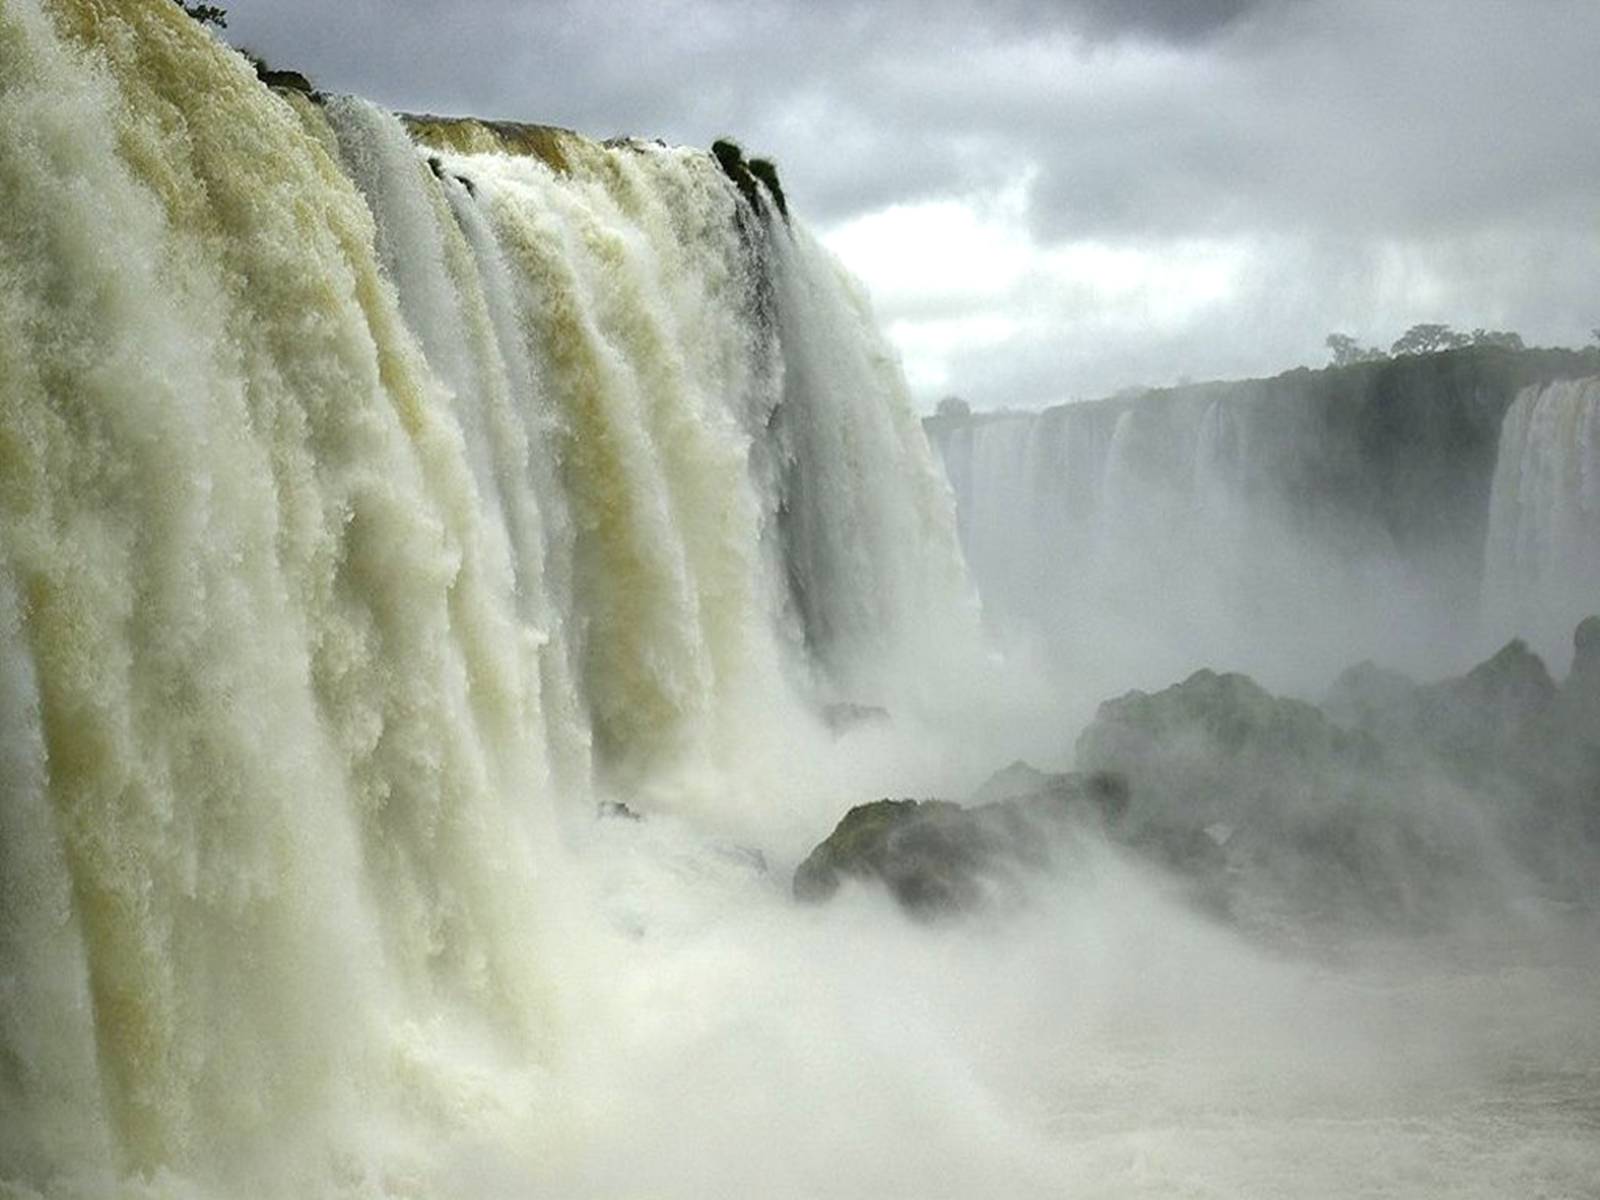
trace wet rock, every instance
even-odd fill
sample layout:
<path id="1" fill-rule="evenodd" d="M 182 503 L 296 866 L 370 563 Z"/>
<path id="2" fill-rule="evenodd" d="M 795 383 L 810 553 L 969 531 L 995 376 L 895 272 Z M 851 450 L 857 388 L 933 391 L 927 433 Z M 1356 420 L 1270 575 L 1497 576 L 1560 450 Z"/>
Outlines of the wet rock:
<path id="1" fill-rule="evenodd" d="M 1600 741 L 1600 616 L 1590 616 L 1580 623 L 1574 634 L 1574 656 L 1570 672 L 1562 687 L 1562 704 L 1576 715 L 1591 716 L 1593 721 L 1583 721 L 1589 736 L 1588 740 Z"/>
<path id="2" fill-rule="evenodd" d="M 1560 788 L 1565 802 L 1558 811 L 1557 820 L 1588 846 L 1600 848 L 1600 617 L 1591 616 L 1578 625 L 1574 638 L 1574 656 L 1571 668 L 1556 698 L 1541 761 L 1547 764 L 1547 778 Z"/>
<path id="3" fill-rule="evenodd" d="M 787 222 L 789 218 L 785 193 L 781 183 L 775 163 L 771 159 L 754 158 L 747 160 L 746 165 L 751 175 L 762 183 L 771 197 L 781 217 Z"/>
<path id="4" fill-rule="evenodd" d="M 974 793 L 972 798 L 975 802 L 986 803 L 1026 797 L 1036 795 L 1045 790 L 1056 776 L 1040 770 L 1021 760 L 1016 760 L 993 775 Z"/>
<path id="5" fill-rule="evenodd" d="M 1419 685 L 1402 673 L 1366 661 L 1344 671 L 1335 682 L 1321 705 L 1323 712 L 1342 727 L 1364 731 L 1377 736 L 1399 732 L 1410 735 L 1416 725 Z"/>
<path id="6" fill-rule="evenodd" d="M 847 878 L 883 883 L 907 911 L 923 917 L 977 910 L 997 901 L 1016 898 L 1026 890 L 1028 879 L 1059 864 L 1070 843 L 1069 829 L 1099 826 L 1126 807 L 1126 782 L 1109 773 L 1049 775 L 1034 771 L 1039 779 L 1012 777 L 1035 786 L 1022 795 L 967 807 L 941 800 L 885 799 L 854 807 L 796 871 L 793 888 L 797 900 L 820 901 L 832 896 Z"/>
<path id="7" fill-rule="evenodd" d="M 974 794 L 972 800 L 978 804 L 1011 803 L 1032 816 L 1053 819 L 1070 810 L 1095 813 L 1105 825 L 1116 825 L 1127 811 L 1129 793 L 1128 782 L 1123 776 L 1111 771 L 1046 773 L 1020 759 L 992 775 Z"/>
<path id="8" fill-rule="evenodd" d="M 885 799 L 854 807 L 796 871 L 793 888 L 797 900 L 816 901 L 830 898 L 847 878 L 881 881 L 906 909 L 923 916 L 972 909 L 983 903 L 986 890 L 984 878 L 1001 858 L 1023 847 L 1017 832 L 996 816 L 996 809 L 968 810 L 950 802 Z"/>
<path id="9" fill-rule="evenodd" d="M 1304 916 L 1327 915 L 1437 920 L 1464 904 L 1488 854 L 1476 822 L 1457 807 L 1429 802 L 1422 768 L 1413 757 L 1391 750 L 1367 729 L 1342 727 L 1313 705 L 1271 694 L 1246 676 L 1203 671 L 1155 695 L 1135 692 L 1105 704 L 1078 742 L 1079 765 L 1119 771 L 1130 781 L 1129 812 L 1114 830 L 1117 840 L 1193 882 L 1199 900 L 1230 911 L 1243 895 L 1254 909 L 1290 910 Z M 1366 665 L 1347 673 L 1335 689 L 1334 706 L 1373 726 L 1418 706 L 1417 688 L 1402 677 Z"/>
<path id="10" fill-rule="evenodd" d="M 1217 821 L 1237 823 L 1242 814 L 1289 791 L 1316 787 L 1338 773 L 1365 767 L 1381 753 L 1370 736 L 1342 729 L 1311 704 L 1272 695 L 1246 676 L 1203 670 L 1156 694 L 1135 691 L 1101 705 L 1095 719 L 1077 740 L 1078 765 L 1083 769 L 1111 771 L 1126 778 L 1131 788 L 1130 821 L 1136 826 L 1174 822 L 1198 830 Z"/>
<path id="11" fill-rule="evenodd" d="M 308 96 L 316 96 L 316 88 L 305 75 L 298 71 L 273 69 L 257 63 L 257 74 L 260 81 L 272 88 L 299 92 Z"/>
<path id="12" fill-rule="evenodd" d="M 729 138 L 715 140 L 711 148 L 711 153 L 723 172 L 735 186 L 753 211 L 759 214 L 765 210 L 758 179 L 750 170 L 740 146 Z"/>
<path id="13" fill-rule="evenodd" d="M 1461 677 L 1425 687 L 1419 691 L 1419 732 L 1432 751 L 1465 773 L 1492 771 L 1507 764 L 1504 755 L 1521 750 L 1553 709 L 1558 690 L 1542 660 L 1519 638 Z"/>

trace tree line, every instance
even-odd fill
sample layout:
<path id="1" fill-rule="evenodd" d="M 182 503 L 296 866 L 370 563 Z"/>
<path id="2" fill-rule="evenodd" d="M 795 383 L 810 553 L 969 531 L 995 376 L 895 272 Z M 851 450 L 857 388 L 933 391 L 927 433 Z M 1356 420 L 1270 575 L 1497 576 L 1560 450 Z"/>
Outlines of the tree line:
<path id="1" fill-rule="evenodd" d="M 1387 352 L 1379 347 L 1361 345 L 1355 338 L 1340 332 L 1330 333 L 1324 342 L 1330 352 L 1332 365 L 1338 366 L 1475 346 L 1493 346 L 1513 350 L 1525 349 L 1523 340 L 1517 332 L 1478 328 L 1469 333 L 1455 330 L 1446 323 L 1420 323 L 1413 326 L 1392 343 Z"/>
<path id="2" fill-rule="evenodd" d="M 1447 324 L 1421 323 L 1411 327 L 1385 351 L 1379 347 L 1362 345 L 1353 337 L 1341 332 L 1330 333 L 1325 340 L 1334 367 L 1474 346 L 1492 346 L 1519 351 L 1526 348 L 1522 337 L 1516 332 L 1475 328 L 1470 334 L 1455 330 Z M 1591 340 L 1600 348 L 1600 326 L 1591 331 Z"/>

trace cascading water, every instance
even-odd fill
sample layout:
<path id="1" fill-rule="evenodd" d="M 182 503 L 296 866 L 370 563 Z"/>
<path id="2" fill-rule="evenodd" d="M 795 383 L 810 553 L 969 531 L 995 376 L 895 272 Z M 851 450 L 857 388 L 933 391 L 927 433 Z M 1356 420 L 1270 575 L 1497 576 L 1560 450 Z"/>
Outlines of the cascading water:
<path id="1" fill-rule="evenodd" d="M 1025 631 L 1040 639 L 1066 677 L 1089 680 L 1092 692 L 1128 681 L 1150 682 L 1218 660 L 1258 668 L 1261 661 L 1285 662 L 1279 638 L 1294 634 L 1255 626 L 1244 636 L 1236 623 L 1266 565 L 1253 569 L 1246 546 L 1265 552 L 1286 534 L 1252 515 L 1244 498 L 1251 481 L 1239 444 L 1248 414 L 1224 397 L 1204 396 L 1156 408 L 1125 402 L 1060 407 L 1040 413 L 980 416 L 953 427 L 935 420 L 931 430 L 956 494 L 960 532 L 991 623 L 1003 632 Z"/>
<path id="2" fill-rule="evenodd" d="M 810 648 L 846 688 L 876 690 L 888 679 L 926 673 L 930 667 L 947 682 L 967 677 L 971 662 L 959 648 L 970 645 L 978 614 L 956 539 L 949 492 L 908 403 L 861 403 L 862 396 L 904 395 L 898 365 L 874 328 L 865 294 L 803 229 L 781 232 L 772 245 L 783 372 L 782 398 L 772 420 L 781 467 L 778 520 L 784 561 Z"/>
<path id="3" fill-rule="evenodd" d="M 1028 678 L 983 651 L 948 493 L 861 291 L 801 226 L 742 194 L 711 155 L 537 127 L 394 115 L 357 99 L 271 91 L 169 0 L 0 0 L 0 1197 L 61 1198 L 918 1196 L 1584 1194 L 1600 1171 L 1593 1121 L 1595 959 L 1499 962 L 1383 951 L 1353 964 L 1267 953 L 1173 895 L 1174 880 L 1090 831 L 1023 907 L 966 924 L 916 926 L 865 885 L 814 909 L 792 900 L 792 868 L 852 803 L 885 795 L 963 795 L 1027 747 Z M 1015 585 L 1009 604 L 1095 641 L 1081 689 L 1099 698 L 1137 682 L 1117 654 L 1180 633 L 1209 658 L 1303 636 L 1327 573 L 1300 579 L 1292 622 L 1247 606 L 1305 565 L 1256 507 L 1263 461 L 1307 460 L 1318 501 L 1348 455 L 1246 391 L 1141 408 L 1106 404 L 962 426 L 940 446 L 975 564 Z M 1561 549 L 1574 495 L 1528 477 L 1519 492 L 1542 513 L 1523 542 Z M 1507 425 L 1546 464 L 1549 435 L 1533 413 Z M 1073 729 L 1052 706 L 1037 746 L 1060 756 Z M 1407 533 L 1362 511 L 1357 544 Z M 1397 489 L 1360 475 L 1340 502 Z"/>
<path id="4" fill-rule="evenodd" d="M 1039 413 L 932 418 L 929 427 L 957 497 L 959 528 L 992 625 L 1033 632 L 1073 676 L 1113 662 L 1104 682 L 1158 681 L 1201 666 L 1229 663 L 1290 688 L 1313 688 L 1356 660 L 1373 657 L 1425 675 L 1459 668 L 1515 635 L 1525 636 L 1558 667 L 1568 659 L 1573 625 L 1596 606 L 1592 446 L 1592 384 L 1568 379 L 1518 393 L 1506 383 L 1539 362 L 1513 369 L 1493 359 L 1453 364 L 1444 356 L 1339 374 L 1298 372 L 1274 380 L 1189 386 L 1136 399 L 1062 406 Z M 1575 365 L 1557 356 L 1553 368 L 1569 372 Z"/>
<path id="5" fill-rule="evenodd" d="M 865 303 L 801 228 L 754 216 L 708 154 L 548 134 L 548 161 L 507 151 L 491 128 L 463 124 L 423 151 L 395 117 L 357 99 L 274 94 L 173 4 L 15 1 L 0 8 L 0 815 L 0 1189 L 104 1190 L 114 1178 L 243 1169 L 268 1146 L 288 1155 L 321 1124 L 377 1104 L 411 1122 L 494 1107 L 548 1061 L 560 1024 L 544 918 L 554 829 L 609 788 L 715 814 L 757 804 L 735 783 L 783 730 L 805 743 L 818 700 L 870 678 L 887 694 L 928 644 L 976 643 L 948 498 Z"/>
<path id="6" fill-rule="evenodd" d="M 1519 634 L 1555 651 L 1562 662 L 1573 626 L 1600 607 L 1600 377 L 1533 386 L 1521 392 L 1505 417 L 1494 478 L 1485 558 L 1484 617 L 1487 640 Z"/>
<path id="7" fill-rule="evenodd" d="M 1031 553 L 1030 541 L 1036 537 L 1040 515 L 1034 510 L 1043 482 L 1039 468 L 1043 443 L 1039 424 L 1022 417 L 970 424 L 953 436 L 963 444 L 946 450 L 945 461 L 956 501 L 962 535 L 975 575 L 991 582 L 992 603 L 1003 606 L 1010 597 L 1032 594 L 1042 581 L 1032 579 L 1032 570 L 1045 560 Z"/>

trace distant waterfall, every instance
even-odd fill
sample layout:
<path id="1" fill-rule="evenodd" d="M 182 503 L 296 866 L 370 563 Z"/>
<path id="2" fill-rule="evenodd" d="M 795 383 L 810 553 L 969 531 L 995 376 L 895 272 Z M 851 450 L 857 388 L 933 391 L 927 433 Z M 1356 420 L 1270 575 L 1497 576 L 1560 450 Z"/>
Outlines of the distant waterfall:
<path id="1" fill-rule="evenodd" d="M 1484 616 L 1489 638 L 1520 632 L 1542 645 L 1565 648 L 1577 621 L 1600 610 L 1600 377 L 1556 382 L 1522 391 L 1505 417 L 1493 485 L 1489 531 L 1485 555 Z"/>
<path id="2" fill-rule="evenodd" d="M 980 653 L 949 497 L 864 297 L 805 230 L 744 199 L 708 154 L 641 142 L 602 146 L 564 131 L 401 119 L 361 100 L 274 93 L 168 0 L 11 0 L 0 14 L 0 1188 L 110 1194 L 122 1177 L 202 1180 L 183 1194 L 254 1194 L 237 1176 L 263 1148 L 291 1163 L 307 1137 L 348 1145 L 340 1121 L 376 1106 L 429 1129 L 476 1130 L 550 1062 L 562 1020 L 543 901 L 558 821 L 606 794 L 727 815 L 774 800 L 736 782 L 759 753 L 780 760 L 828 700 L 916 697 L 920 670 Z M 307 1178 L 342 1170 L 308 1150 Z"/>
<path id="3" fill-rule="evenodd" d="M 1527 394 L 1513 408 L 1506 359 L 1439 357 L 1346 372 L 1294 372 L 1274 380 L 1187 386 L 1133 398 L 1061 406 L 1040 412 L 930 417 L 929 428 L 957 498 L 959 528 L 991 625 L 1042 644 L 1072 677 L 1155 683 L 1203 665 L 1246 668 L 1285 687 L 1318 688 L 1346 665 L 1370 656 L 1420 672 L 1454 670 L 1482 652 L 1479 595 L 1485 584 L 1485 545 L 1502 639 L 1520 632 L 1561 660 L 1577 617 L 1596 608 L 1593 508 L 1593 405 L 1591 384 L 1551 384 L 1539 402 Z M 1492 532 L 1489 509 L 1497 439 L 1501 443 Z M 1555 606 L 1542 617 L 1527 605 Z"/>

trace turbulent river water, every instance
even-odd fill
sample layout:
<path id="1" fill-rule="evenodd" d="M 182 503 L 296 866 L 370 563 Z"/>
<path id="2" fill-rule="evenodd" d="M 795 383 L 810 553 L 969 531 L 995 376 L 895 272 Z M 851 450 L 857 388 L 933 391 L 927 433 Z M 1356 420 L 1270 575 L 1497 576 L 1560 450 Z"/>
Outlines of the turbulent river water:
<path id="1" fill-rule="evenodd" d="M 468 121 L 406 120 L 357 98 L 276 92 L 167 0 L 0 0 L 0 1196 L 461 1196 L 1584 1195 L 1600 1175 L 1595 962 L 1584 936 L 1543 908 L 1442 942 L 1263 948 L 1192 912 L 1158 877 L 1105 849 L 1008 920 L 921 928 L 868 888 L 812 910 L 789 899 L 789 870 L 851 803 L 887 792 L 963 794 L 1010 756 L 1069 752 L 1047 685 L 986 649 L 948 490 L 860 288 L 764 191 L 751 204 L 708 153 Z M 893 719 L 830 729 L 838 703 L 882 705 Z M 1527 413 L 1527 446 L 1552 419 Z"/>

